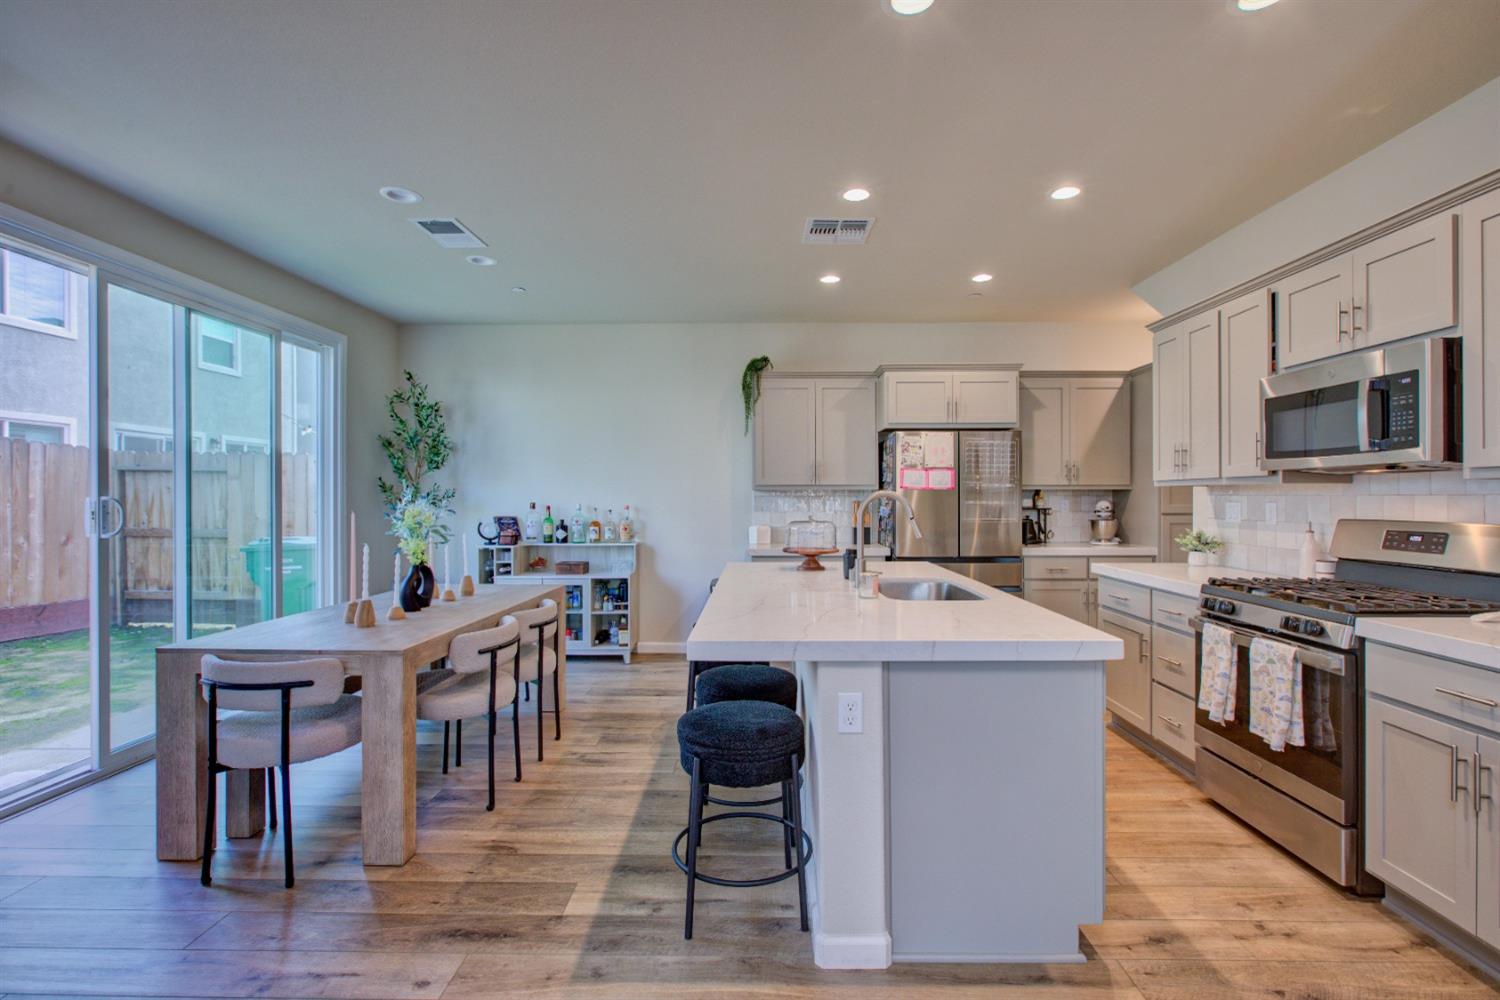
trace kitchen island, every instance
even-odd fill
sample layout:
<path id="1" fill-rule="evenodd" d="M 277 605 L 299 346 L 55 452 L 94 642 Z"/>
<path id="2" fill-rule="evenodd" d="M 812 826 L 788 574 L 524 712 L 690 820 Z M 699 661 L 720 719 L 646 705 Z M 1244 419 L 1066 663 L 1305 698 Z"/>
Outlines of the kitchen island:
<path id="1" fill-rule="evenodd" d="M 1104 897 L 1104 662 L 1124 655 L 1121 640 L 926 562 L 881 564 L 882 595 L 863 600 L 837 572 L 806 573 L 789 564 L 729 564 L 687 641 L 687 656 L 695 661 L 795 663 L 808 727 L 803 809 L 815 847 L 809 882 L 815 962 L 823 968 L 883 968 L 895 961 L 1082 961 L 1077 926 L 1102 920 Z M 901 581 L 916 579 L 948 584 L 947 599 L 900 599 Z M 840 706 L 855 702 L 858 718 L 840 728 Z"/>

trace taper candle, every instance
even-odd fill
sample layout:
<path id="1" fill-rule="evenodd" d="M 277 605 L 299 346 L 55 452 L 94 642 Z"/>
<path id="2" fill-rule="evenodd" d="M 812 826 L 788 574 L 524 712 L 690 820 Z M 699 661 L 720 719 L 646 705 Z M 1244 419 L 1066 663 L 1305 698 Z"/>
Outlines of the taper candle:
<path id="1" fill-rule="evenodd" d="M 349 517 L 349 570 L 348 581 L 349 601 L 353 603 L 356 599 L 355 561 L 356 557 L 356 526 L 355 513 L 351 509 Z"/>
<path id="2" fill-rule="evenodd" d="M 399 606 L 399 594 L 401 589 L 400 580 L 401 553 L 398 547 L 395 554 L 394 561 L 392 599 L 392 606 Z"/>
<path id="3" fill-rule="evenodd" d="M 461 533 L 461 541 L 463 572 L 464 577 L 470 576 L 467 542 L 467 532 Z"/>
<path id="4" fill-rule="evenodd" d="M 365 544 L 362 550 L 361 583 L 361 600 L 369 600 L 369 545 Z"/>
<path id="5" fill-rule="evenodd" d="M 445 589 L 451 589 L 451 543 L 445 543 L 444 550 L 444 581 Z"/>

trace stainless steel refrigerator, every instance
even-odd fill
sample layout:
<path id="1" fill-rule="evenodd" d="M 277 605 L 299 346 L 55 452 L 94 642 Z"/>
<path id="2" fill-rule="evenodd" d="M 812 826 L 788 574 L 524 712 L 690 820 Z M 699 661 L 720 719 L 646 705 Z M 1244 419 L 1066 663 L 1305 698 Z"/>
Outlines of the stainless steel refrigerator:
<path id="1" fill-rule="evenodd" d="M 919 559 L 934 562 L 990 585 L 1020 591 L 1022 580 L 1021 552 L 1020 439 L 1017 430 L 885 431 L 880 437 L 881 487 L 897 491 L 907 499 L 916 515 L 923 537 L 913 538 L 907 517 L 895 515 L 894 504 L 888 500 L 881 503 L 878 531 L 881 543 L 891 547 L 894 559 Z"/>

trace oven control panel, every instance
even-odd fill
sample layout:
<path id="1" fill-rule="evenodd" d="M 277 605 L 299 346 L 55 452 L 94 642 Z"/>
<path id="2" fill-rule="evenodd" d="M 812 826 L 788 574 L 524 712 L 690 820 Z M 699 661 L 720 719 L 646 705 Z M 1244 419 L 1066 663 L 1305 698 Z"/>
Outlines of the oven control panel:
<path id="1" fill-rule="evenodd" d="M 1446 532 L 1422 532 L 1387 530 L 1384 534 L 1381 547 L 1383 550 L 1437 555 L 1443 555 L 1446 551 L 1450 535 Z"/>

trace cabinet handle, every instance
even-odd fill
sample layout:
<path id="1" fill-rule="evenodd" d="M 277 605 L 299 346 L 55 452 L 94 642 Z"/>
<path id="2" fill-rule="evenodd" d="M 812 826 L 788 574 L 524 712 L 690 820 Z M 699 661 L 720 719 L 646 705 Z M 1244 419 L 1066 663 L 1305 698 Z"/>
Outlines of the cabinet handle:
<path id="1" fill-rule="evenodd" d="M 1054 574 L 1064 574 L 1070 571 L 1066 568 L 1060 567 L 1047 567 L 1046 572 Z"/>
<path id="2" fill-rule="evenodd" d="M 1356 332 L 1362 331 L 1364 329 L 1357 320 L 1356 314 L 1363 311 L 1364 307 L 1351 299 L 1351 328 L 1349 336 L 1352 341 Z"/>
<path id="3" fill-rule="evenodd" d="M 1183 732 L 1183 727 L 1181 723 L 1169 717 L 1159 715 L 1158 718 L 1170 727 L 1179 732 Z"/>
<path id="4" fill-rule="evenodd" d="M 1256 456 L 1257 464 L 1263 459 L 1262 450 L 1261 436 L 1258 432 L 1255 439 Z"/>
<path id="5" fill-rule="evenodd" d="M 1125 596 L 1117 594 L 1109 594 L 1108 597 L 1113 601 L 1124 607 L 1128 607 L 1130 603 L 1130 599 Z"/>
<path id="6" fill-rule="evenodd" d="M 1500 702 L 1490 699 L 1472 695 L 1457 690 L 1440 687 L 1435 687 L 1433 691 L 1490 708 L 1500 707 Z"/>
<path id="7" fill-rule="evenodd" d="M 1493 769 L 1483 764 L 1481 752 L 1476 751 L 1474 758 L 1474 783 L 1475 787 L 1474 810 L 1476 818 L 1481 815 L 1483 801 L 1494 801 L 1491 795 L 1483 790 L 1484 784 L 1484 774 Z"/>
<path id="8" fill-rule="evenodd" d="M 1338 341 L 1341 343 L 1346 334 L 1344 328 L 1343 317 L 1349 314 L 1349 310 L 1345 308 L 1342 300 L 1338 300 L 1338 307 L 1337 325 Z"/>
<path id="9" fill-rule="evenodd" d="M 1461 763 L 1467 768 L 1470 762 L 1465 758 L 1459 755 L 1457 747 L 1450 744 L 1450 802 L 1457 803 L 1459 791 L 1469 791 L 1468 785 L 1459 785 L 1458 774 L 1458 768 Z"/>
<path id="10" fill-rule="evenodd" d="M 1157 659 L 1171 666 L 1177 672 L 1183 671 L 1183 663 L 1179 660 L 1174 659 L 1158 655 Z"/>
<path id="11" fill-rule="evenodd" d="M 1162 614 L 1171 616 L 1179 619 L 1183 619 L 1186 617 L 1184 613 L 1167 609 L 1160 609 Z"/>

